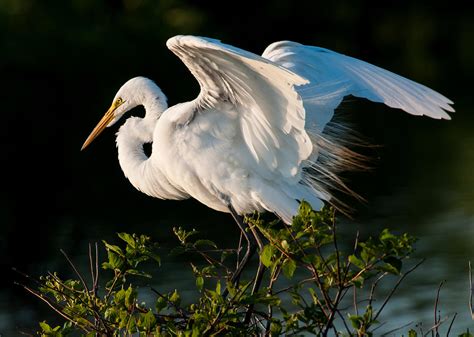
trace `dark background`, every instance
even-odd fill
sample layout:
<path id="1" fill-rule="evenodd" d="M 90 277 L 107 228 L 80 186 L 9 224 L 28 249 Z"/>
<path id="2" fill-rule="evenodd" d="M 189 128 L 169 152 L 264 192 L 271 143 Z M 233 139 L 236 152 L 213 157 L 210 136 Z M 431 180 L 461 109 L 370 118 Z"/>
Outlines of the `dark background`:
<path id="1" fill-rule="evenodd" d="M 108 107 L 117 89 L 130 78 L 141 74 L 155 80 L 169 98 L 170 105 L 195 98 L 199 88 L 185 67 L 165 46 L 166 39 L 179 33 L 212 37 L 259 54 L 272 42 L 286 39 L 328 48 L 371 62 L 429 86 L 455 101 L 457 111 L 452 122 L 443 122 L 410 116 L 359 100 L 344 103 L 341 112 L 349 114 L 356 128 L 370 140 L 385 146 L 376 152 L 377 168 L 373 173 L 354 176 L 352 186 L 368 199 L 368 203 L 356 205 L 356 218 L 362 221 L 380 213 L 369 206 L 371 200 L 399 185 L 413 187 L 416 198 L 410 206 L 382 205 L 392 209 L 392 214 L 401 211 L 420 217 L 414 210 L 438 208 L 444 201 L 435 193 L 416 194 L 416 184 L 436 185 L 447 175 L 456 174 L 463 193 L 460 199 L 469 215 L 474 213 L 471 170 L 463 165 L 463 171 L 435 171 L 435 175 L 426 173 L 442 164 L 458 162 L 460 150 L 472 158 L 472 95 L 474 64 L 474 12 L 459 1 L 440 2 L 426 1 L 241 1 L 237 2 L 124 0 L 120 1 L 74 0 L 70 1 L 32 0 L 3 0 L 0 4 L 0 40 L 1 108 L 0 157 L 3 177 L 0 198 L 0 263 L 7 276 L 0 278 L 2 309 L 12 311 L 19 310 L 11 326 L 29 327 L 33 322 L 22 316 L 42 320 L 47 309 L 12 283 L 20 277 L 9 271 L 14 266 L 31 274 L 63 268 L 65 264 L 59 257 L 58 248 L 64 248 L 72 253 L 85 250 L 85 242 L 112 238 L 117 231 L 134 231 L 168 237 L 172 225 L 209 223 L 208 235 L 237 234 L 228 216 L 214 212 L 194 201 L 176 202 L 154 200 L 136 191 L 124 178 L 117 161 L 113 130 L 108 130 L 84 152 L 79 151 L 84 140 Z M 448 137 L 437 137 L 441 129 Z"/>

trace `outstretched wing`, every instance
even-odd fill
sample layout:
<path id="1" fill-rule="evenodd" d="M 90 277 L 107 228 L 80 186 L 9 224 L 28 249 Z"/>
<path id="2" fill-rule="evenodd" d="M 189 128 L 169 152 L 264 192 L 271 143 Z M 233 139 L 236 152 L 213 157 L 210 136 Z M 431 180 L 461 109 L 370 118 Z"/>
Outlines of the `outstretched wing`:
<path id="1" fill-rule="evenodd" d="M 451 119 L 447 112 L 454 112 L 449 99 L 425 86 L 363 61 L 322 48 L 302 45 L 291 41 L 282 41 L 273 43 L 267 47 L 262 56 L 308 79 L 310 83 L 297 89 L 303 100 L 306 111 L 306 120 L 308 126 L 312 125 L 321 131 L 333 116 L 334 110 L 341 102 L 344 96 L 351 95 L 382 103 L 394 108 L 398 108 L 414 115 L 425 115 L 437 119 Z"/>
<path id="2" fill-rule="evenodd" d="M 217 110 L 235 114 L 240 126 L 241 135 L 254 159 L 270 173 L 279 173 L 286 177 L 297 177 L 300 170 L 300 163 L 309 157 L 312 151 L 312 143 L 305 129 L 305 111 L 300 97 L 293 87 L 308 83 L 306 79 L 273 62 L 252 53 L 224 44 L 217 40 L 191 36 L 176 36 L 167 41 L 167 47 L 182 60 L 199 82 L 201 91 L 195 103 L 198 108 L 198 113 L 203 114 L 211 110 Z"/>

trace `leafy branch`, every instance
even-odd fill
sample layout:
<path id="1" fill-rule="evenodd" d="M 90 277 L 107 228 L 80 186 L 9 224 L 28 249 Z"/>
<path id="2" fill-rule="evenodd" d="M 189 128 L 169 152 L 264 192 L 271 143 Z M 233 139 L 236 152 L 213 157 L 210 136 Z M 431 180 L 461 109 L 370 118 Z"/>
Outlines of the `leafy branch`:
<path id="1" fill-rule="evenodd" d="M 147 271 L 160 266 L 161 260 L 157 252 L 158 246 L 149 236 L 123 233 L 117 234 L 123 244 L 115 245 L 102 241 L 108 258 L 99 265 L 98 245 L 89 246 L 90 284 L 64 251 L 62 251 L 76 277 L 72 279 L 64 279 L 54 272 L 36 279 L 22 273 L 35 286 L 21 285 L 29 292 L 43 301 L 65 320 L 64 326 L 51 327 L 47 322 L 40 322 L 38 335 L 60 337 L 80 333 L 86 336 L 123 336 L 127 335 L 154 336 L 268 336 L 312 334 L 318 336 L 372 336 L 382 325 L 379 320 L 382 312 L 404 279 L 424 261 L 411 262 L 410 257 L 415 239 L 407 234 L 396 235 L 385 228 L 378 236 L 361 239 L 358 233 L 352 245 L 339 241 L 335 213 L 329 207 L 317 213 L 303 201 L 290 226 L 277 221 L 265 222 L 256 214 L 245 219 L 251 231 L 265 238 L 259 252 L 260 268 L 264 268 L 264 276 L 233 278 L 241 249 L 221 249 L 212 241 L 200 238 L 198 231 L 175 228 L 174 232 L 179 244 L 171 253 L 182 255 L 188 260 L 196 288 L 196 300 L 186 305 L 178 289 L 168 292 L 162 292 L 152 287 L 147 289 L 157 297 L 153 304 L 138 301 L 138 294 L 147 290 L 132 282 L 138 278 L 152 282 L 152 275 Z M 376 301 L 376 288 L 389 276 L 397 278 L 395 285 L 383 295 L 383 301 Z M 435 324 L 430 331 L 438 337 L 440 325 L 445 321 L 436 315 L 438 300 L 435 306 Z M 408 337 L 417 336 L 417 331 L 409 330 Z M 450 321 L 448 335 L 456 317 Z M 464 336 L 471 336 L 468 331 Z"/>

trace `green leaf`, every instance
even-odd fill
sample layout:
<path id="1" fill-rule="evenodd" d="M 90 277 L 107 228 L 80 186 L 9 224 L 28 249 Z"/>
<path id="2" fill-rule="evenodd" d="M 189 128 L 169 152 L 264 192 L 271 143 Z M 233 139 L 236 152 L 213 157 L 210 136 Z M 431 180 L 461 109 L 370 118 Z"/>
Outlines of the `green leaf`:
<path id="1" fill-rule="evenodd" d="M 399 275 L 400 273 L 397 269 L 390 264 L 385 264 L 378 267 L 376 268 L 382 271 L 387 272 L 394 275 Z"/>
<path id="2" fill-rule="evenodd" d="M 161 296 L 159 296 L 156 301 L 155 306 L 157 313 L 161 312 L 167 306 L 167 302 L 165 298 Z"/>
<path id="3" fill-rule="evenodd" d="M 260 259 L 261 261 L 267 268 L 271 266 L 272 264 L 272 258 L 274 255 L 275 249 L 273 246 L 269 245 L 265 245 L 260 254 Z"/>
<path id="4" fill-rule="evenodd" d="M 160 256 L 153 252 L 148 252 L 148 254 L 146 254 L 158 263 L 158 265 L 161 265 L 161 260 Z"/>
<path id="5" fill-rule="evenodd" d="M 399 274 L 401 270 L 402 266 L 402 261 L 396 257 L 390 256 L 382 260 L 387 264 L 388 264 L 393 267 L 396 271 L 396 274 Z"/>
<path id="6" fill-rule="evenodd" d="M 390 232 L 388 229 L 384 229 L 380 235 L 379 239 L 380 239 L 381 242 L 389 240 L 396 240 L 397 238 L 396 236 L 391 233 Z"/>
<path id="7" fill-rule="evenodd" d="M 216 290 L 215 290 L 218 295 L 222 294 L 221 293 L 221 285 L 220 281 L 217 281 L 216 286 Z"/>
<path id="8" fill-rule="evenodd" d="M 154 327 L 156 323 L 156 319 L 152 311 L 150 309 L 143 317 L 143 327 L 148 331 L 149 331 Z"/>
<path id="9" fill-rule="evenodd" d="M 206 246 L 215 248 L 216 250 L 217 248 L 217 246 L 213 241 L 209 240 L 199 239 L 201 240 L 197 240 L 194 244 L 196 248 L 201 247 L 206 247 Z"/>
<path id="10" fill-rule="evenodd" d="M 134 269 L 129 269 L 125 272 L 131 275 L 139 276 L 147 278 L 151 278 L 153 277 L 149 274 L 145 272 Z"/>
<path id="11" fill-rule="evenodd" d="M 125 262 L 124 258 L 120 256 L 113 251 L 108 249 L 107 253 L 108 257 L 108 262 L 103 263 L 102 265 L 103 269 L 119 269 L 123 266 Z"/>
<path id="12" fill-rule="evenodd" d="M 53 331 L 52 330 L 52 329 L 48 323 L 45 322 L 47 321 L 42 321 L 44 322 L 40 322 L 39 324 L 42 330 L 42 332 L 48 333 Z"/>
<path id="13" fill-rule="evenodd" d="M 362 288 L 363 285 L 365 280 L 364 276 L 360 275 L 359 277 L 355 278 L 352 282 L 354 285 L 355 286 L 359 288 Z"/>
<path id="14" fill-rule="evenodd" d="M 359 330 L 362 325 L 363 321 L 363 318 L 361 316 L 355 315 L 349 315 L 349 319 L 353 327 L 357 330 Z"/>
<path id="15" fill-rule="evenodd" d="M 174 247 L 170 252 L 169 255 L 174 256 L 176 256 L 184 254 L 186 251 L 186 249 L 182 246 L 176 246 L 178 247 Z"/>
<path id="16" fill-rule="evenodd" d="M 474 337 L 469 331 L 468 329 L 467 332 L 460 334 L 459 337 Z"/>
<path id="17" fill-rule="evenodd" d="M 174 290 L 174 291 L 170 298 L 169 299 L 173 304 L 178 305 L 180 304 L 180 299 L 181 301 L 179 293 L 178 294 L 177 290 Z"/>
<path id="18" fill-rule="evenodd" d="M 416 337 L 418 336 L 416 331 L 412 329 L 411 328 L 408 332 L 408 337 Z"/>
<path id="19" fill-rule="evenodd" d="M 270 328 L 271 336 L 274 337 L 278 336 L 281 334 L 282 330 L 282 324 L 277 320 L 273 320 L 271 323 Z"/>
<path id="20" fill-rule="evenodd" d="M 291 279 L 296 269 L 296 264 L 295 260 L 287 258 L 287 259 L 284 260 L 282 267 L 283 274 L 289 279 Z"/>
<path id="21" fill-rule="evenodd" d="M 350 255 L 349 258 L 348 256 L 349 262 L 358 267 L 361 269 L 364 268 L 365 265 L 363 261 L 358 258 L 354 255 Z"/>
<path id="22" fill-rule="evenodd" d="M 125 291 L 125 305 L 128 307 L 134 306 L 137 295 L 137 291 L 131 286 L 128 286 L 130 287 Z"/>
<path id="23" fill-rule="evenodd" d="M 117 234 L 119 237 L 120 238 L 133 248 L 136 248 L 136 242 L 133 237 L 133 236 L 127 233 L 117 233 Z"/>
<path id="24" fill-rule="evenodd" d="M 204 280 L 202 276 L 198 276 L 197 278 L 196 276 L 196 285 L 199 291 L 202 291 L 204 283 Z"/>
<path id="25" fill-rule="evenodd" d="M 119 305 L 121 304 L 123 305 L 125 301 L 125 297 L 126 293 L 124 289 L 120 289 L 122 290 L 117 291 L 114 296 L 114 302 Z"/>
<path id="26" fill-rule="evenodd" d="M 122 257 L 126 257 L 125 256 L 121 248 L 120 247 L 115 245 L 109 244 L 105 241 L 103 241 L 103 242 L 106 247 L 107 251 L 111 251 L 116 253 L 118 255 Z"/>

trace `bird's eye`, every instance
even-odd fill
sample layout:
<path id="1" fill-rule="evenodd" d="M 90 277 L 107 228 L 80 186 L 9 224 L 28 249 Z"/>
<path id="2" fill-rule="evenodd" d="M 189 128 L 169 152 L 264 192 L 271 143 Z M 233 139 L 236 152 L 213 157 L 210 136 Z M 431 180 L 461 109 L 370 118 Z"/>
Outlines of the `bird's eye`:
<path id="1" fill-rule="evenodd" d="M 116 99 L 116 104 L 119 105 L 123 103 L 123 99 L 120 97 Z"/>

